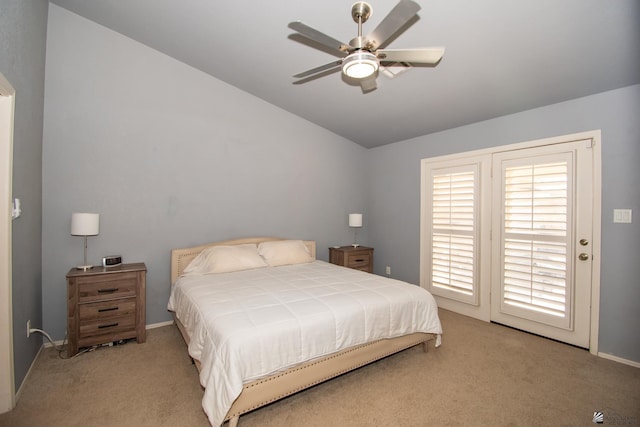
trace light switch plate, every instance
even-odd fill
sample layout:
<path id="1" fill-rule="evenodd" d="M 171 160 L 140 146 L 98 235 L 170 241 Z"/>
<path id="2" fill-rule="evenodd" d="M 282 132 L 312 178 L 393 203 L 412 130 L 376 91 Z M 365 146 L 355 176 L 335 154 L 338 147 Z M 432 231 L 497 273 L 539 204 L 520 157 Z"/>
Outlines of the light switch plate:
<path id="1" fill-rule="evenodd" d="M 614 213 L 613 222 L 616 223 L 632 223 L 632 210 L 630 209 L 614 209 Z"/>

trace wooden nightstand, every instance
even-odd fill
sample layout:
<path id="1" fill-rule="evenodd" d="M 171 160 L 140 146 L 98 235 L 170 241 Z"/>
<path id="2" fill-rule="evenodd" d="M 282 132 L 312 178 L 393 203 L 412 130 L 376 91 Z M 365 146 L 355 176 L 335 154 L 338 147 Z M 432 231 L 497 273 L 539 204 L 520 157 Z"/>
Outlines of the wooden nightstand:
<path id="1" fill-rule="evenodd" d="M 68 340 L 67 353 L 69 358 L 78 353 L 79 348 L 134 338 L 141 344 L 146 341 L 146 296 L 146 267 L 144 263 L 134 263 L 111 267 L 95 267 L 87 272 L 73 268 L 66 274 L 68 289 L 68 307 L 67 328 Z"/>
<path id="2" fill-rule="evenodd" d="M 329 247 L 329 261 L 334 264 L 371 273 L 373 273 L 373 248 L 361 246 L 355 248 L 352 246 L 344 246 L 340 247 Z"/>

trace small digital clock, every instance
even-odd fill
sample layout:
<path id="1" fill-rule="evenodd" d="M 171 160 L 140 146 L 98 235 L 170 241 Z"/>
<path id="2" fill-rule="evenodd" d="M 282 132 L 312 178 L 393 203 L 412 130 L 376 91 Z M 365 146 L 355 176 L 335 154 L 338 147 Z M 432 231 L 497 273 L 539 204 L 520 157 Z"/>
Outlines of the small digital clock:
<path id="1" fill-rule="evenodd" d="M 119 255 L 109 255 L 111 256 L 107 256 L 103 257 L 102 262 L 103 267 L 113 267 L 118 266 L 122 264 L 122 257 Z"/>

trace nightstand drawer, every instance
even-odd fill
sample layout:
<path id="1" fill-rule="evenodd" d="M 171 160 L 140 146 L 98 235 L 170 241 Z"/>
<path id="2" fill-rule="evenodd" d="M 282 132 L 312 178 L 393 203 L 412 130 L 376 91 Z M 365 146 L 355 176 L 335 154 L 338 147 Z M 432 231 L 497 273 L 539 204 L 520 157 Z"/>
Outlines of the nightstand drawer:
<path id="1" fill-rule="evenodd" d="M 353 254 L 347 254 L 347 267 L 354 269 L 368 269 L 371 263 L 371 258 L 369 253 L 357 253 Z"/>
<path id="2" fill-rule="evenodd" d="M 79 329 L 79 334 L 80 342 L 83 338 L 90 337 L 97 337 L 103 335 L 112 335 L 124 332 L 133 332 L 135 337 L 135 328 L 136 324 L 135 319 L 135 312 L 129 315 L 83 322 L 80 322 Z"/>
<path id="3" fill-rule="evenodd" d="M 78 280 L 78 297 L 80 303 L 110 299 L 132 297 L 136 295 L 136 289 L 138 277 L 134 271 L 117 275 L 113 275 L 112 281 L 108 275 L 101 276 L 99 280 L 94 280 L 97 278 L 91 277 L 92 280 Z"/>
<path id="4" fill-rule="evenodd" d="M 128 299 L 108 301 L 84 304 L 79 305 L 79 321 L 83 324 L 87 321 L 124 316 L 135 314 L 136 308 L 136 303 L 135 298 L 128 298 Z"/>

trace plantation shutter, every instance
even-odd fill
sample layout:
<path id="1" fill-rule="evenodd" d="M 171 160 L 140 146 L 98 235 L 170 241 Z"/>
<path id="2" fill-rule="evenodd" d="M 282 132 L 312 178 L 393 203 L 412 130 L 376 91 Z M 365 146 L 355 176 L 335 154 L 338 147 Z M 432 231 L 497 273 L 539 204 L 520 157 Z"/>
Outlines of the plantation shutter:
<path id="1" fill-rule="evenodd" d="M 570 218 L 571 157 L 562 156 L 547 156 L 534 159 L 506 161 L 502 162 L 502 253 L 502 285 L 501 308 L 503 312 L 538 321 L 564 328 L 570 328 L 571 287 L 569 250 L 571 237 Z"/>
<path id="2" fill-rule="evenodd" d="M 471 304 L 478 305 L 477 272 L 477 222 L 478 164 L 472 164 L 456 167 L 431 170 L 429 190 L 431 202 L 431 207 L 428 217 L 430 228 L 430 255 L 430 289 L 433 294 Z"/>

